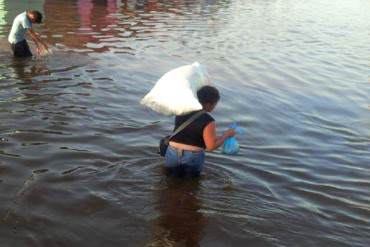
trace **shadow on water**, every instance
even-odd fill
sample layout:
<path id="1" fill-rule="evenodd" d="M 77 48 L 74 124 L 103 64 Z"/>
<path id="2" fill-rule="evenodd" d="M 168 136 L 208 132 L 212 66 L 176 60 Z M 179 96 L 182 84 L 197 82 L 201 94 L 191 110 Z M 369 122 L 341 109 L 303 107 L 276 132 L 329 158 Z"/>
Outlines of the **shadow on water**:
<path id="1" fill-rule="evenodd" d="M 179 178 L 169 177 L 165 180 L 165 186 L 158 193 L 158 199 L 156 202 L 156 209 L 160 215 L 152 222 L 153 226 L 152 240 L 145 247 L 176 246 L 201 246 L 200 244 L 207 221 L 204 215 L 199 211 L 202 207 L 202 203 L 198 197 L 198 195 L 200 184 L 200 180 L 197 178 L 185 180 Z"/>

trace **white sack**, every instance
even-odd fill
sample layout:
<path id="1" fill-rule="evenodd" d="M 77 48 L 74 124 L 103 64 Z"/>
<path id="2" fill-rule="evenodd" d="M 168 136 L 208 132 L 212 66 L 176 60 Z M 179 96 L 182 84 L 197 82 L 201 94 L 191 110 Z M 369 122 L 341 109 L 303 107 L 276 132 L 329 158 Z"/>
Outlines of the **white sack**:
<path id="1" fill-rule="evenodd" d="M 211 85 L 211 81 L 205 67 L 196 62 L 190 65 L 187 65 L 176 68 L 164 74 L 157 82 L 149 93 L 141 100 L 141 104 L 146 106 L 157 112 L 167 115 L 183 115 L 193 111 L 203 109 L 197 98 L 197 90 L 206 85 Z"/>

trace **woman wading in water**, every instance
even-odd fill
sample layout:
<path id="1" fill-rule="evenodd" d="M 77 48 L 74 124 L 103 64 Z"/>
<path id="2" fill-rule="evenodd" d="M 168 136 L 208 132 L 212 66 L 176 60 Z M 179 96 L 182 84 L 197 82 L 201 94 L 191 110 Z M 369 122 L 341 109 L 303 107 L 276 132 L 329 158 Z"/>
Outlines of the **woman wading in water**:
<path id="1" fill-rule="evenodd" d="M 165 166 L 169 174 L 177 176 L 198 176 L 202 170 L 205 158 L 205 150 L 210 151 L 214 150 L 221 146 L 227 138 L 235 135 L 235 131 L 231 129 L 225 131 L 223 135 L 217 137 L 215 121 L 213 117 L 209 113 L 214 110 L 220 98 L 219 92 L 215 87 L 209 86 L 205 86 L 198 90 L 197 95 L 199 101 L 203 107 L 202 113 L 197 113 L 201 111 L 195 111 L 182 116 L 175 116 L 175 130 L 183 123 L 196 114 L 200 114 L 198 117 L 182 130 L 171 138 L 169 144 L 165 157 L 166 161 Z"/>

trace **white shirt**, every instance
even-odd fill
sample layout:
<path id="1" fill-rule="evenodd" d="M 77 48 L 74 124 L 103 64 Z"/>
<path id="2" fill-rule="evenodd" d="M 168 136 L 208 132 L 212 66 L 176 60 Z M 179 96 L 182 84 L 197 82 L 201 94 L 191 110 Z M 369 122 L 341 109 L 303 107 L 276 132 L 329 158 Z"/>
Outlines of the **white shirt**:
<path id="1" fill-rule="evenodd" d="M 12 44 L 15 44 L 19 42 L 24 40 L 27 29 L 32 28 L 32 24 L 30 20 L 29 20 L 27 16 L 27 12 L 20 13 L 22 14 L 17 15 L 13 22 L 11 31 L 8 37 L 8 41 Z"/>

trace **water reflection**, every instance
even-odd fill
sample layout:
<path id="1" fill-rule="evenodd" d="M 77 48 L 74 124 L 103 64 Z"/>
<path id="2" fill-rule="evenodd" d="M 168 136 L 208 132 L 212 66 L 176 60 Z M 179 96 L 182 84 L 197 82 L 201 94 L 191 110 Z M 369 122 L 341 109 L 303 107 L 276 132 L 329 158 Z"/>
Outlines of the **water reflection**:
<path id="1" fill-rule="evenodd" d="M 2 30 L 1 30 L 6 24 L 6 18 L 5 18 L 7 11 L 5 9 L 5 5 L 3 0 L 0 0 L 0 38 L 2 35 L 1 36 L 2 31 L 1 33 Z"/>
<path id="2" fill-rule="evenodd" d="M 36 63 L 31 59 L 33 58 L 26 59 L 12 58 L 12 60 L 10 64 L 9 69 L 13 71 L 13 73 L 14 77 L 18 79 L 23 81 L 25 83 L 31 83 L 34 77 L 40 76 L 43 75 L 50 75 L 50 72 L 46 65 L 41 63 Z"/>
<path id="3" fill-rule="evenodd" d="M 88 238 L 90 246 L 143 246 L 139 239 L 149 246 L 246 246 L 294 246 L 298 241 L 303 246 L 365 246 L 369 241 L 368 223 L 370 218 L 369 203 L 369 99 L 367 42 L 369 20 L 366 1 L 356 0 L 346 8 L 331 1 L 271 1 L 205 0 L 115 1 L 93 0 L 89 1 L 33 0 L 28 6 L 45 12 L 45 23 L 34 28 L 53 46 L 54 56 L 18 63 L 12 60 L 7 39 L 0 48 L 0 153 L 0 220 L 5 218 L 22 228 L 17 237 L 0 224 L 0 239 L 8 246 L 28 246 L 25 239 L 34 237 L 33 245 L 46 246 L 61 244 L 65 246 L 85 246 Z M 205 171 L 208 178 L 183 184 L 171 180 L 159 184 L 156 176 L 162 160 L 154 154 L 158 139 L 170 130 L 172 121 L 140 106 L 138 102 L 152 86 L 153 82 L 170 69 L 196 60 L 207 65 L 215 83 L 222 91 L 222 103 L 215 116 L 222 129 L 234 120 L 247 128 L 247 135 L 238 139 L 242 147 L 238 156 L 224 156 L 217 152 L 209 155 L 210 164 Z M 23 10 L 24 1 L 0 1 L 0 9 L 8 12 L 1 16 L 0 34 L 6 36 L 15 15 Z M 27 187 L 26 198 L 19 201 L 19 208 L 12 203 L 22 189 Z M 122 173 L 99 172 L 122 163 Z M 145 160 L 146 165 L 134 163 L 139 158 Z M 44 223 L 34 227 L 41 217 Z M 45 179 L 50 174 L 52 182 Z M 50 194 L 44 188 L 51 188 Z"/>
<path id="4" fill-rule="evenodd" d="M 155 220 L 153 229 L 153 238 L 151 243 L 147 244 L 146 247 L 163 246 L 200 246 L 200 242 L 202 238 L 204 229 L 206 225 L 206 219 L 200 211 L 202 204 L 198 197 L 200 183 L 199 179 L 195 179 L 186 181 L 176 178 L 167 178 L 165 187 L 160 191 L 159 198 L 157 203 L 160 216 Z"/>
<path id="5" fill-rule="evenodd" d="M 48 42 L 54 44 L 61 43 L 66 46 L 79 51 L 87 51 L 104 52 L 109 51 L 131 53 L 134 45 L 127 42 L 133 37 L 137 41 L 163 37 L 168 29 L 176 27 L 181 19 L 174 19 L 175 16 L 180 16 L 185 15 L 194 8 L 194 3 L 189 3 L 186 1 L 133 1 L 107 0 L 103 1 L 85 0 L 78 0 L 74 4 L 66 5 L 63 1 L 46 0 L 44 4 L 44 11 L 48 20 L 44 27 L 43 33 L 47 35 Z M 221 1 L 208 1 L 197 3 L 201 11 L 195 15 L 193 14 L 193 18 L 197 18 L 196 15 L 210 15 L 221 8 L 229 5 L 220 3 Z M 203 14 L 202 9 L 206 9 L 210 6 L 215 6 L 211 10 L 207 10 Z M 63 14 L 57 10 L 64 9 Z M 48 13 L 53 13 L 53 16 L 48 16 Z"/>

